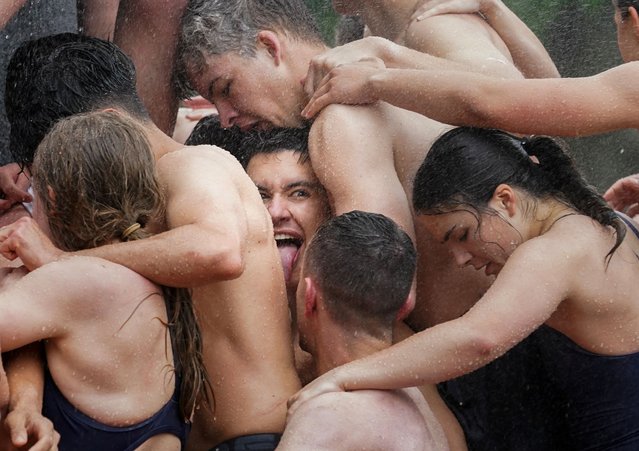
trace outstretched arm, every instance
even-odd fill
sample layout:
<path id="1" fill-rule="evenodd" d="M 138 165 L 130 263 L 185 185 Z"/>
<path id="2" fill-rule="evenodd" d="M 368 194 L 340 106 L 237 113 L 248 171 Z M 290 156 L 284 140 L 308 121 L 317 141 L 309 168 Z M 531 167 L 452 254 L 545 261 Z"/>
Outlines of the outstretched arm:
<path id="1" fill-rule="evenodd" d="M 392 389 L 434 383 L 460 376 L 480 367 L 500 356 L 547 320 L 567 294 L 573 278 L 569 265 L 577 263 L 575 258 L 566 258 L 564 251 L 536 245 L 529 251 L 522 252 L 522 246 L 530 247 L 530 243 L 525 243 L 515 251 L 486 295 L 466 314 L 458 319 L 429 328 L 387 349 L 337 368 L 308 385 L 292 399 L 294 412 L 295 406 L 319 394 L 333 391 L 367 389 Z M 540 279 L 548 283 L 539 284 Z"/>
<path id="2" fill-rule="evenodd" d="M 524 134 L 540 134 L 564 136 L 590 135 L 619 129 L 639 127 L 639 116 L 635 113 L 639 99 L 639 90 L 633 82 L 639 73 L 639 61 L 622 65 L 591 77 L 581 78 L 514 80 L 500 80 L 466 72 L 379 69 L 359 63 L 335 68 L 322 82 L 302 114 L 311 117 L 329 103 L 368 103 L 382 99 L 398 107 L 412 110 L 447 124 L 497 128 Z"/>
<path id="3" fill-rule="evenodd" d="M 561 76 L 545 48 L 534 33 L 500 0 L 426 0 L 422 6 L 416 10 L 412 18 L 418 22 L 437 15 L 448 14 L 480 13 L 506 44 L 516 66 L 526 78 L 553 78 Z"/>

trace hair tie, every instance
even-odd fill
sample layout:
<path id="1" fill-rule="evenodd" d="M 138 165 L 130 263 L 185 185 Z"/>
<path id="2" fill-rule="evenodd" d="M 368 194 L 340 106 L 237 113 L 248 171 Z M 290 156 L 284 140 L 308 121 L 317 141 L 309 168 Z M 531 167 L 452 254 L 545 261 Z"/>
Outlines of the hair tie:
<path id="1" fill-rule="evenodd" d="M 539 160 L 536 155 L 531 155 L 529 149 L 530 151 L 529 146 L 532 138 L 534 138 L 534 135 L 532 135 L 528 137 L 525 137 L 519 140 L 520 145 L 526 156 L 534 163 L 538 165 L 540 164 Z"/>
<path id="2" fill-rule="evenodd" d="M 123 240 L 127 240 L 129 236 L 139 229 L 141 228 L 141 227 L 140 223 L 136 222 L 135 222 L 124 230 L 121 235 Z"/>

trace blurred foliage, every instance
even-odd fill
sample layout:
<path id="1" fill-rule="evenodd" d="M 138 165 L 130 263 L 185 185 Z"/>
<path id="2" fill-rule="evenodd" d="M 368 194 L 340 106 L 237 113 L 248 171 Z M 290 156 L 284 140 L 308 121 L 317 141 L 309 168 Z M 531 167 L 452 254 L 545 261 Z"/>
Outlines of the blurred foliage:
<path id="1" fill-rule="evenodd" d="M 305 0 L 305 2 L 316 18 L 325 41 L 330 45 L 334 45 L 334 32 L 338 19 L 338 15 L 333 10 L 331 4 L 331 0 Z"/>

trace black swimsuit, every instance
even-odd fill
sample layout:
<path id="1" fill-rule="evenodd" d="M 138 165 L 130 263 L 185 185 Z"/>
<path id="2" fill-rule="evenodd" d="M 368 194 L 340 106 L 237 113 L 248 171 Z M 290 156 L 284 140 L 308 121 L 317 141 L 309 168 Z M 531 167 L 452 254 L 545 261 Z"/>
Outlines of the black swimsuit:
<path id="1" fill-rule="evenodd" d="M 184 421 L 179 413 L 178 392 L 179 380 L 176 380 L 176 389 L 171 399 L 156 413 L 151 417 L 139 423 L 124 427 L 116 427 L 105 425 L 91 418 L 80 411 L 67 400 L 56 385 L 46 368 L 43 405 L 43 415 L 52 421 L 55 429 L 60 435 L 59 450 L 64 451 L 84 451 L 88 450 L 97 451 L 133 451 L 150 438 L 159 434 L 167 433 L 177 436 L 184 448 L 190 424 Z"/>

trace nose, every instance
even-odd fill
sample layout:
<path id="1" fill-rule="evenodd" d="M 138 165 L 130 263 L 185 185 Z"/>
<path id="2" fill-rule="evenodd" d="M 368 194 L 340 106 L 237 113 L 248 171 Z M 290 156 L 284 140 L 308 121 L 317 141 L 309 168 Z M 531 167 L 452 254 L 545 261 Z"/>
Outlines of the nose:
<path id="1" fill-rule="evenodd" d="M 452 248 L 451 251 L 455 260 L 456 264 L 461 267 L 467 266 L 470 262 L 472 258 L 472 254 L 464 249 L 456 248 Z"/>
<path id="2" fill-rule="evenodd" d="M 282 197 L 284 196 L 276 195 L 271 198 L 271 200 L 267 204 L 267 209 L 271 217 L 274 225 L 282 221 L 291 218 L 291 214 L 288 206 L 288 202 Z"/>
<path id="3" fill-rule="evenodd" d="M 227 101 L 219 101 L 215 104 L 218 111 L 221 126 L 224 128 L 229 128 L 233 126 L 239 116 L 239 112 Z"/>

